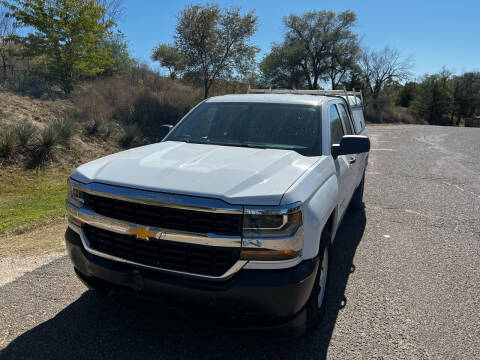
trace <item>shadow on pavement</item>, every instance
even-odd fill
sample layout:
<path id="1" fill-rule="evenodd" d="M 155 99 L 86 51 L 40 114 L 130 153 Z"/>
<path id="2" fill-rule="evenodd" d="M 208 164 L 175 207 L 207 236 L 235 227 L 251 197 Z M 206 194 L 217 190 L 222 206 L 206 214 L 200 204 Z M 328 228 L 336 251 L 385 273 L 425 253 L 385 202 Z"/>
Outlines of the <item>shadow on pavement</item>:
<path id="1" fill-rule="evenodd" d="M 280 358 L 291 359 L 308 358 L 325 359 L 339 311 L 347 305 L 344 293 L 348 278 L 354 267 L 352 263 L 358 244 L 362 238 L 366 223 L 365 212 L 361 211 L 347 214 L 339 231 L 332 250 L 332 263 L 329 293 L 326 314 L 320 326 L 314 331 L 300 338 L 281 342 L 263 338 L 258 339 L 245 333 L 232 332 L 197 324 L 190 323 L 174 312 L 159 311 L 151 304 L 145 304 L 140 301 L 135 307 L 100 297 L 89 291 L 49 320 L 24 333 L 9 344 L 0 357 L 11 359 L 74 359 L 78 358 L 119 359 L 177 359 L 181 358 L 200 359 L 226 358 L 233 359 L 249 359 Z"/>

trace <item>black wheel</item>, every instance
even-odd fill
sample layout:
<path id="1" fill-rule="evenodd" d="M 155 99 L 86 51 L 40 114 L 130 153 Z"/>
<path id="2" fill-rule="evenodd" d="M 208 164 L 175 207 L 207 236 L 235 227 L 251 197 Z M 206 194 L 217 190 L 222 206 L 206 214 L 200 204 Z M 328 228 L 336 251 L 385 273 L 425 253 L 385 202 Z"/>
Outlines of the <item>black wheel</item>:
<path id="1" fill-rule="evenodd" d="M 319 262 L 319 266 L 315 283 L 306 306 L 307 314 L 307 325 L 309 329 L 315 328 L 320 322 L 325 312 L 328 289 L 330 261 L 330 252 L 329 254 L 331 237 L 330 232 L 325 228 L 320 239 Z"/>
<path id="2" fill-rule="evenodd" d="M 362 209 L 364 206 L 363 199 L 364 187 L 365 177 L 365 173 L 364 173 L 361 181 L 354 193 L 351 200 L 350 205 L 350 209 L 354 211 Z"/>

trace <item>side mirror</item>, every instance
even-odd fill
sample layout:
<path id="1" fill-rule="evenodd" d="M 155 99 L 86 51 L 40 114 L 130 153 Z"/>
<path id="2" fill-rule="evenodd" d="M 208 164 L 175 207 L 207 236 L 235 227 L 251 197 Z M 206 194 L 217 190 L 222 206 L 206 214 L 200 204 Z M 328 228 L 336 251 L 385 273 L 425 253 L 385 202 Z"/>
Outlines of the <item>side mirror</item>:
<path id="1" fill-rule="evenodd" d="M 345 135 L 341 140 L 340 144 L 336 144 L 332 145 L 331 149 L 331 153 L 334 159 L 341 155 L 356 154 L 360 153 L 369 152 L 370 148 L 370 141 L 368 137 L 360 135 Z"/>
<path id="2" fill-rule="evenodd" d="M 162 124 L 160 127 L 160 139 L 162 139 L 171 131 L 174 126 L 169 124 Z"/>

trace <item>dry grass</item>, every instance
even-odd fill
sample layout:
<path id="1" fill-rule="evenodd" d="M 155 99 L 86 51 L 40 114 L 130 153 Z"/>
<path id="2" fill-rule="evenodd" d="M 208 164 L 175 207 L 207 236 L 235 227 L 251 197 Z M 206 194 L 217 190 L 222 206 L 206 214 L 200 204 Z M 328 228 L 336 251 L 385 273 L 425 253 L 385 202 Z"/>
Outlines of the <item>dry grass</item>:
<path id="1" fill-rule="evenodd" d="M 415 124 L 425 124 L 425 122 L 412 114 L 408 108 L 397 106 L 386 106 L 375 109 L 371 107 L 366 107 L 364 113 L 366 121 L 370 123 L 392 123 Z"/>
<path id="2" fill-rule="evenodd" d="M 50 223 L 38 226 L 33 230 L 19 234 L 14 234 L 3 236 L 0 242 L 0 259 L 10 256 L 17 256 L 40 255 L 55 252 L 65 252 L 64 234 L 67 226 L 65 219 L 62 218 L 53 223 Z"/>
<path id="3" fill-rule="evenodd" d="M 166 103 L 179 108 L 186 108 L 190 107 L 198 101 L 200 95 L 199 91 L 175 81 L 169 79 L 161 78 L 154 84 L 147 86 L 141 81 L 136 82 L 126 76 L 100 79 L 87 84 L 80 90 L 75 93 L 72 100 L 76 116 L 79 120 L 92 120 L 96 119 L 111 120 L 125 120 L 131 108 L 134 107 L 140 97 L 146 94 L 153 96 L 161 103 Z"/>
<path id="4" fill-rule="evenodd" d="M 153 141 L 157 140 L 157 133 L 161 124 L 174 124 L 194 105 L 202 99 L 200 91 L 176 81 L 158 76 L 147 72 L 143 78 L 139 76 L 133 77 L 128 75 L 99 79 L 87 84 L 80 90 L 75 93 L 72 99 L 74 111 L 73 116 L 79 122 L 86 122 L 90 124 L 94 121 L 102 120 L 107 124 L 112 122 L 126 126 L 134 124 L 140 129 L 144 136 Z"/>
<path id="5" fill-rule="evenodd" d="M 33 123 L 39 126 L 51 120 L 52 119 L 64 117 L 65 114 L 72 110 L 72 105 L 70 101 L 66 100 L 42 100 L 27 96 L 20 95 L 9 92 L 0 91 L 0 126 L 16 125 L 23 123 Z"/>

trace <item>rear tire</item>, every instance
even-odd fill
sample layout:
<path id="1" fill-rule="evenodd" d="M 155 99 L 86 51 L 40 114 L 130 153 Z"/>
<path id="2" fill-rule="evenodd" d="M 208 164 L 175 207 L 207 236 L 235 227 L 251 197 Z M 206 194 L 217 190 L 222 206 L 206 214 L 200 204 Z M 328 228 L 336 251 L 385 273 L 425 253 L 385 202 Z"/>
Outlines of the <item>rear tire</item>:
<path id="1" fill-rule="evenodd" d="M 362 177 L 362 179 L 360 183 L 352 196 L 352 198 L 350 204 L 350 210 L 356 211 L 364 208 L 363 198 L 364 188 L 365 176 L 365 172 Z"/>
<path id="2" fill-rule="evenodd" d="M 324 229 L 320 240 L 319 261 L 319 265 L 315 282 L 311 293 L 306 305 L 307 317 L 307 326 L 309 330 L 317 327 L 325 313 L 328 290 L 330 264 L 331 264 L 329 253 L 330 247 L 331 236 L 328 229 Z"/>

